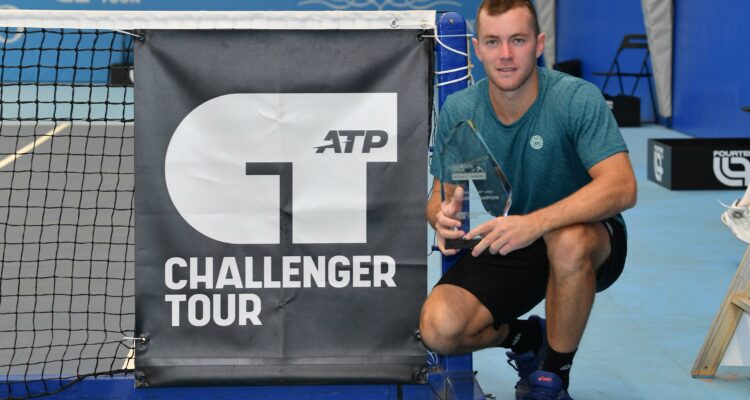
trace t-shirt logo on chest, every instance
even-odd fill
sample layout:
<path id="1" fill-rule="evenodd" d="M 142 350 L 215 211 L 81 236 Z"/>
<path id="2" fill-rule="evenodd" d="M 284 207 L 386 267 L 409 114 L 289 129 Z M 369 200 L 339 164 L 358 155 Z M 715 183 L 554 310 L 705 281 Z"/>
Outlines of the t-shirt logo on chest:
<path id="1" fill-rule="evenodd" d="M 534 135 L 530 138 L 529 143 L 530 145 L 533 149 L 538 150 L 542 148 L 544 144 L 543 138 L 539 135 Z"/>

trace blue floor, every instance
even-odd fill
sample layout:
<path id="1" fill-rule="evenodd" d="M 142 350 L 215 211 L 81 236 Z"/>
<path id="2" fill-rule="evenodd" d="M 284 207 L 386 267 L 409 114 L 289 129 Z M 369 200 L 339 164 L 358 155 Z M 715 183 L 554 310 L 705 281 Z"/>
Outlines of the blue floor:
<path id="1" fill-rule="evenodd" d="M 746 247 L 718 220 L 722 209 L 716 199 L 728 203 L 742 195 L 742 191 L 670 191 L 646 179 L 646 142 L 648 138 L 684 137 L 678 133 L 656 126 L 623 129 L 639 183 L 639 205 L 625 213 L 629 232 L 629 252 L 625 272 L 614 286 L 597 296 L 590 322 L 573 367 L 570 392 L 577 400 L 628 399 L 750 399 L 750 367 L 720 368 L 715 380 L 692 379 L 690 373 L 694 360 Z M 112 388 L 114 393 L 91 388 L 84 395 L 74 387 L 55 398 L 176 398 L 197 396 L 203 398 L 279 398 L 277 393 L 272 394 L 239 388 L 187 390 L 169 395 L 158 391 L 132 391 L 129 380 L 125 389 Z M 499 399 L 512 399 L 516 373 L 505 363 L 504 348 L 475 352 L 474 368 L 483 391 Z M 351 391 L 351 386 L 330 396 L 308 393 L 304 396 L 293 390 L 283 398 L 381 398 L 385 399 L 414 398 L 408 391 L 376 394 L 373 390 Z M 428 280 L 431 286 L 439 278 L 440 256 L 432 253 L 429 260 Z M 541 305 L 531 313 L 544 314 Z"/>
<path id="2" fill-rule="evenodd" d="M 628 259 L 623 274 L 613 287 L 597 295 L 590 321 L 572 368 L 570 394 L 577 400 L 628 399 L 750 399 L 750 367 L 720 367 L 715 380 L 693 379 L 690 373 L 695 358 L 745 250 L 745 246 L 719 220 L 722 209 L 716 199 L 728 203 L 742 196 L 743 191 L 670 191 L 648 180 L 646 174 L 646 143 L 648 138 L 686 137 L 658 126 L 646 127 L 622 129 L 639 184 L 638 205 L 624 214 L 628 225 L 629 237 Z M 475 352 L 474 364 L 479 382 L 484 392 L 493 394 L 497 399 L 511 399 L 516 374 L 505 362 L 504 349 Z M 543 306 L 538 306 L 532 313 L 543 314 Z"/>

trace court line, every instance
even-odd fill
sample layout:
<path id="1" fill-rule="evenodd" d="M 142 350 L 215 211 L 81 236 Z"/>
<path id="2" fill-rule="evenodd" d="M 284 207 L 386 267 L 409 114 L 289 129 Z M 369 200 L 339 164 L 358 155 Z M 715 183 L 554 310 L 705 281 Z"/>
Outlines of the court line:
<path id="1" fill-rule="evenodd" d="M 122 368 L 124 370 L 134 370 L 135 368 L 134 364 L 135 354 L 134 345 L 130 347 L 128 354 L 125 360 L 124 361 Z"/>
<path id="2" fill-rule="evenodd" d="M 58 132 L 67 128 L 71 125 L 69 121 L 56 126 L 51 130 L 43 135 L 39 137 L 33 142 L 28 144 L 17 151 L 13 154 L 8 156 L 1 161 L 0 162 L 0 169 L 4 168 L 7 165 L 13 163 L 17 159 L 33 150 L 38 146 L 44 143 L 50 139 L 54 135 L 58 133 Z"/>

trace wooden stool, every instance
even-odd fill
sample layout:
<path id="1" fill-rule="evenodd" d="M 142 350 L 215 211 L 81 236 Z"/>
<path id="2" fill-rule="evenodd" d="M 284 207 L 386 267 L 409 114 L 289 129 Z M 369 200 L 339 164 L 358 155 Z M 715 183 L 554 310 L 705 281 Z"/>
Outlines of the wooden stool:
<path id="1" fill-rule="evenodd" d="M 750 245 L 746 251 L 724 299 L 700 350 L 691 372 L 692 376 L 696 378 L 713 378 L 741 319 L 744 312 L 750 314 Z"/>

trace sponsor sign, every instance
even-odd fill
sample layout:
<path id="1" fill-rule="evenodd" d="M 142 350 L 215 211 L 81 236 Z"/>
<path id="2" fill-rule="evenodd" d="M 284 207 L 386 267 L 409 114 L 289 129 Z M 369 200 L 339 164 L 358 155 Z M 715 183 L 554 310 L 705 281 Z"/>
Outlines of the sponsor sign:
<path id="1" fill-rule="evenodd" d="M 704 189 L 710 190 L 723 189 L 744 190 L 750 183 L 750 139 L 742 138 L 710 139 L 692 139 L 648 139 L 648 178 L 656 183 L 671 189 L 699 190 Z"/>
<path id="2" fill-rule="evenodd" d="M 421 305 L 426 295 L 426 233 L 424 216 L 430 99 L 430 42 L 417 40 L 418 31 L 149 31 L 135 49 L 139 78 L 136 93 L 136 335 L 148 339 L 136 347 L 136 382 L 138 386 L 370 382 L 414 382 L 426 361 L 426 352 L 415 336 Z"/>

